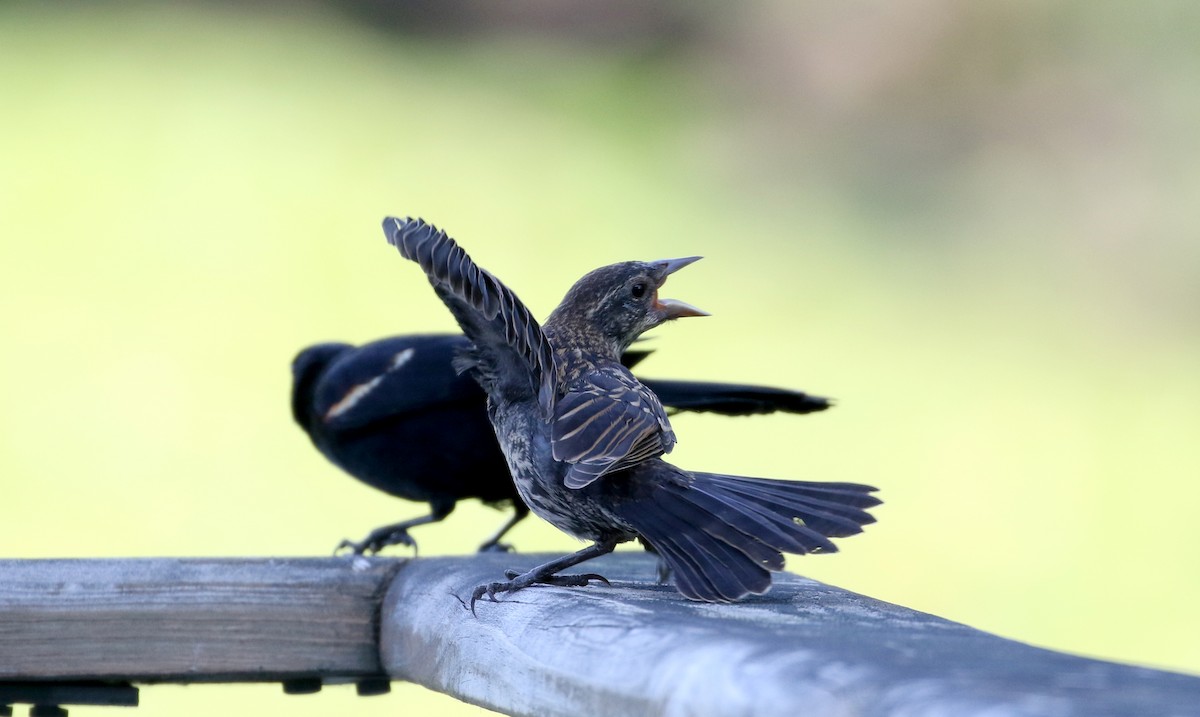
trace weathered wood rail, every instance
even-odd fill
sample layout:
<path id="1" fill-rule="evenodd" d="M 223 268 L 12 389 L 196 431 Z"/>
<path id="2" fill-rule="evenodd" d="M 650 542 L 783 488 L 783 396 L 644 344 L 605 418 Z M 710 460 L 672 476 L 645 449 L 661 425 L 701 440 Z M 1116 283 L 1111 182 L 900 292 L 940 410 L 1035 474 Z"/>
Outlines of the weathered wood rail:
<path id="1" fill-rule="evenodd" d="M 654 561 L 641 553 L 620 553 L 588 564 L 611 579 L 611 587 L 534 588 L 479 605 L 474 618 L 457 599 L 509 567 L 525 568 L 547 556 L 506 555 L 421 559 L 180 559 L 0 561 L 0 709 L 6 694 L 67 682 L 86 688 L 116 683 L 278 681 L 299 685 L 328 681 L 403 679 L 512 715 L 864 715 L 1030 717 L 1146 715 L 1200 717 L 1200 678 L 1076 657 L 1005 640 L 968 627 L 785 573 L 769 594 L 732 605 L 699 605 L 653 583 Z"/>

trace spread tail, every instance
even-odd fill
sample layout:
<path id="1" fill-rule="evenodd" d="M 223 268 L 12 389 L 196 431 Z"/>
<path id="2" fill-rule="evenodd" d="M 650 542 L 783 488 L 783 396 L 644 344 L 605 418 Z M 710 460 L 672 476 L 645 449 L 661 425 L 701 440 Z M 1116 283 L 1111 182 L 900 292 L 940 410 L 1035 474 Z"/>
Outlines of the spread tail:
<path id="1" fill-rule="evenodd" d="M 770 571 L 784 568 L 784 553 L 803 554 L 838 550 L 829 538 L 851 536 L 875 519 L 865 510 L 881 503 L 870 486 L 848 483 L 822 483 L 776 480 L 705 473 L 687 473 L 664 462 L 658 460 L 641 468 L 659 473 L 647 488 L 616 504 L 616 512 L 648 542 L 670 567 L 680 592 L 691 599 L 713 602 L 727 602 L 768 591 L 771 583 Z"/>

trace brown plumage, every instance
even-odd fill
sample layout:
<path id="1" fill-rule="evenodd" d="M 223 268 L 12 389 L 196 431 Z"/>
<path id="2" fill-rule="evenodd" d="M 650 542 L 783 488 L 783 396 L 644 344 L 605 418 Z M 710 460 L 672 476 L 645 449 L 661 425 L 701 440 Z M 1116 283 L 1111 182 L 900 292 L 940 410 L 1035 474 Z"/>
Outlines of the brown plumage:
<path id="1" fill-rule="evenodd" d="M 835 552 L 831 538 L 855 534 L 874 519 L 864 510 L 879 503 L 870 486 L 780 481 L 684 471 L 662 460 L 676 439 L 658 398 L 620 364 L 620 356 L 641 333 L 674 318 L 704 314 L 690 305 L 657 296 L 668 276 L 697 258 L 656 262 L 627 262 L 597 269 L 577 282 L 541 328 L 513 292 L 475 264 L 451 238 L 421 220 L 388 218 L 384 223 L 385 234 L 404 256 L 419 264 L 474 346 L 461 361 L 488 394 L 490 417 L 520 495 L 534 512 L 567 533 L 594 543 L 579 552 L 475 589 L 471 601 L 537 584 L 584 585 L 599 575 L 557 575 L 563 569 L 611 551 L 618 543 L 639 538 L 656 550 L 671 569 L 679 592 L 696 600 L 731 601 L 770 588 L 770 571 L 783 568 L 783 553 Z"/>

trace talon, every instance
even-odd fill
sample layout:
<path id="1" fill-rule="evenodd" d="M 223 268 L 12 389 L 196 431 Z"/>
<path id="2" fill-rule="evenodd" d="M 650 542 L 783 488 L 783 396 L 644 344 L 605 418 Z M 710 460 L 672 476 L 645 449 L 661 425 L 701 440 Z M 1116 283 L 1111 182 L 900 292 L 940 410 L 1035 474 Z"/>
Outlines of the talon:
<path id="1" fill-rule="evenodd" d="M 588 574 L 572 575 L 555 575 L 547 576 L 543 579 L 536 581 L 544 584 L 565 587 L 580 587 L 589 585 L 592 580 L 602 582 L 606 585 L 612 585 L 604 576 L 593 573 Z"/>
<path id="2" fill-rule="evenodd" d="M 478 552 L 483 553 L 505 553 L 514 552 L 514 547 L 510 544 L 495 542 L 480 545 Z"/>
<path id="3" fill-rule="evenodd" d="M 373 552 L 377 553 L 385 547 L 393 545 L 402 545 L 413 548 L 415 558 L 419 550 L 416 542 L 406 530 L 395 532 L 381 538 L 377 538 L 372 542 Z"/>
<path id="4" fill-rule="evenodd" d="M 374 532 L 369 535 L 360 542 L 354 542 L 344 538 L 333 551 L 336 556 L 343 550 L 349 549 L 356 556 L 370 556 L 377 555 L 383 548 L 394 545 L 403 545 L 413 548 L 415 558 L 418 550 L 417 542 L 410 536 L 406 530 L 400 530 L 381 535 Z"/>
<path id="5" fill-rule="evenodd" d="M 342 550 L 351 549 L 351 555 L 358 556 L 364 555 L 368 551 L 377 552 L 377 548 L 372 551 L 372 544 L 368 542 L 357 543 L 344 538 L 334 549 L 334 555 L 338 555 Z"/>
<path id="6" fill-rule="evenodd" d="M 521 573 L 515 570 L 509 569 L 504 572 L 505 577 L 510 580 L 516 579 Z"/>
<path id="7" fill-rule="evenodd" d="M 497 602 L 495 595 L 498 588 L 504 588 L 503 584 L 497 583 L 492 583 L 478 586 L 474 589 L 470 603 L 470 609 L 473 615 L 477 616 L 475 610 L 475 606 L 476 602 L 484 598 L 492 602 Z"/>

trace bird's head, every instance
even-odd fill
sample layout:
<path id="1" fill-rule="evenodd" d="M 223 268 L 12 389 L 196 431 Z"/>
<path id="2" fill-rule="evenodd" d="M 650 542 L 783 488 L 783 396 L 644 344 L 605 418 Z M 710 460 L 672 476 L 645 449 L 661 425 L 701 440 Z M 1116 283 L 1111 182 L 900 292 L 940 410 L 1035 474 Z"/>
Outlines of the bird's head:
<path id="1" fill-rule="evenodd" d="M 690 316 L 706 316 L 710 314 L 681 301 L 659 297 L 659 291 L 669 275 L 701 258 L 689 257 L 679 259 L 645 262 L 626 262 L 602 267 L 587 274 L 574 285 L 547 321 L 547 326 L 561 326 L 579 334 L 598 338 L 618 356 L 642 333 L 673 319 Z"/>
<path id="2" fill-rule="evenodd" d="M 307 430 L 310 422 L 317 382 L 331 363 L 344 353 L 352 349 L 351 345 L 343 343 L 323 343 L 307 347 L 300 351 L 293 360 L 292 365 L 293 382 L 292 391 L 292 409 L 294 419 Z"/>

